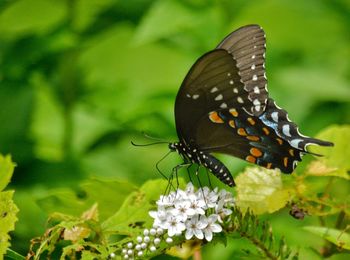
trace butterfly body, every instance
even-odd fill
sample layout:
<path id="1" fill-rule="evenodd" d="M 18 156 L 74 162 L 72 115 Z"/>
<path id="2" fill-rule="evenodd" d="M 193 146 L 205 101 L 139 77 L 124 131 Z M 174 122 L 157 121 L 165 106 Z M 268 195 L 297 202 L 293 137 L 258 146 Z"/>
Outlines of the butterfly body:
<path id="1" fill-rule="evenodd" d="M 174 151 L 178 152 L 183 159 L 185 164 L 196 164 L 204 166 L 224 183 L 230 186 L 235 186 L 234 181 L 232 176 L 230 172 L 224 164 L 216 158 L 210 154 L 206 152 L 194 147 L 187 144 L 184 141 L 175 143 L 170 143 L 169 148 Z"/>
<path id="2" fill-rule="evenodd" d="M 207 168 L 224 183 L 230 186 L 235 185 L 229 170 L 211 153 L 220 153 L 227 154 L 270 169 L 279 169 L 285 173 L 291 173 L 304 154 L 309 152 L 305 148 L 311 144 L 327 146 L 333 145 L 332 143 L 308 137 L 300 134 L 297 125 L 289 119 L 286 111 L 276 105 L 275 101 L 268 97 L 267 82 L 265 71 L 265 35 L 261 27 L 256 25 L 248 25 L 233 32 L 220 43 L 217 48 L 205 54 L 197 60 L 188 73 L 183 82 L 177 95 L 175 103 L 175 119 L 177 132 L 180 142 L 170 144 L 170 149 L 178 151 L 186 163 L 196 163 Z"/>

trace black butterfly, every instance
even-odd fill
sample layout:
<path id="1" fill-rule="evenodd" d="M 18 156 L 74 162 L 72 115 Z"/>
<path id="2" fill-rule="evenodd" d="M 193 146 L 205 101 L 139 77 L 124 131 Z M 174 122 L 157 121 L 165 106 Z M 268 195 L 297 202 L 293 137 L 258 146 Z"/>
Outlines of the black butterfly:
<path id="1" fill-rule="evenodd" d="M 203 165 L 224 183 L 230 186 L 235 186 L 232 176 L 224 164 L 212 155 L 213 152 L 228 154 L 270 169 L 279 169 L 285 173 L 291 173 L 304 154 L 309 153 L 306 149 L 307 145 L 314 144 L 325 146 L 332 146 L 332 143 L 308 137 L 299 133 L 297 125 L 289 120 L 287 112 L 276 105 L 275 101 L 268 97 L 267 82 L 265 71 L 265 35 L 263 29 L 257 25 L 249 25 L 240 28 L 229 35 L 213 50 L 205 54 L 196 61 L 185 78 L 176 97 L 175 112 L 176 129 L 179 138 L 179 142 L 169 144 L 170 149 L 179 153 L 184 158 L 184 164 L 194 164 Z"/>

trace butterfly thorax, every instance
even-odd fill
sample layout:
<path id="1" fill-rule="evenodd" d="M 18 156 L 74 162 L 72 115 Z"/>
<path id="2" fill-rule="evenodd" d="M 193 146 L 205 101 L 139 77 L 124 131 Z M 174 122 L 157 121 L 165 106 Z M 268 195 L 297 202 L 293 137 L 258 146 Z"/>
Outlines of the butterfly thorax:
<path id="1" fill-rule="evenodd" d="M 183 159 L 185 163 L 202 165 L 215 175 L 219 180 L 231 187 L 235 185 L 233 178 L 230 172 L 224 164 L 216 158 L 210 154 L 206 152 L 201 150 L 197 147 L 192 146 L 180 141 L 181 142 L 170 143 L 169 148 L 170 150 L 178 152 Z"/>

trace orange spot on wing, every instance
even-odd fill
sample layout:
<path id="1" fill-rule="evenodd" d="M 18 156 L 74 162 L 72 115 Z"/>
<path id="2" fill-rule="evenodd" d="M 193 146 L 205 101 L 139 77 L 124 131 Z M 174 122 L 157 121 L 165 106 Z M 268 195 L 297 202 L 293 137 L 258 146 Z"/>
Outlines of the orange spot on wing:
<path id="1" fill-rule="evenodd" d="M 255 148 L 251 148 L 250 150 L 250 152 L 254 157 L 258 157 L 262 156 L 263 153 L 262 153 L 260 149 L 253 147 Z"/>
<path id="2" fill-rule="evenodd" d="M 288 165 L 288 157 L 284 157 L 284 158 L 283 162 L 285 167 L 289 166 Z"/>
<path id="3" fill-rule="evenodd" d="M 272 163 L 267 163 L 266 167 L 267 169 L 271 169 L 272 167 Z"/>
<path id="4" fill-rule="evenodd" d="M 242 136 L 246 136 L 247 134 L 244 128 L 238 128 L 237 133 Z"/>
<path id="5" fill-rule="evenodd" d="M 228 111 L 235 117 L 239 116 L 238 115 L 238 111 L 237 113 L 236 109 L 233 108 Z"/>
<path id="6" fill-rule="evenodd" d="M 270 131 L 265 127 L 263 127 L 262 130 L 264 131 L 265 135 L 269 135 Z"/>
<path id="7" fill-rule="evenodd" d="M 257 136 L 247 136 L 246 138 L 249 140 L 254 141 L 258 141 L 261 139 Z"/>
<path id="8" fill-rule="evenodd" d="M 253 163 L 257 162 L 256 161 L 256 158 L 250 155 L 249 154 L 246 158 L 245 157 L 246 161 Z"/>
<path id="9" fill-rule="evenodd" d="M 229 120 L 229 125 L 233 128 L 237 127 L 235 125 L 235 124 L 234 120 Z"/>
<path id="10" fill-rule="evenodd" d="M 294 157 L 294 150 L 293 149 L 289 149 L 289 154 Z"/>
<path id="11" fill-rule="evenodd" d="M 212 122 L 217 123 L 222 123 L 224 122 L 220 117 L 217 112 L 213 111 L 215 112 L 210 112 L 209 114 L 209 118 Z"/>
<path id="12" fill-rule="evenodd" d="M 279 138 L 276 138 L 276 139 L 281 146 L 283 144 L 283 140 Z"/>
<path id="13" fill-rule="evenodd" d="M 247 120 L 251 125 L 255 125 L 256 121 L 255 123 L 255 120 L 250 117 L 248 117 Z"/>

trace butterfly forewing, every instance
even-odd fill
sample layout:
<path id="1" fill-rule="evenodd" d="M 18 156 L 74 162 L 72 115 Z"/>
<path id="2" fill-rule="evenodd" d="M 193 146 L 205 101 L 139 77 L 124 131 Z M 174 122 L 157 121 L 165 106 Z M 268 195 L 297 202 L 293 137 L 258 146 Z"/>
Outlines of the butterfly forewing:
<path id="1" fill-rule="evenodd" d="M 233 32 L 224 39 L 217 47 L 217 49 L 224 49 L 228 51 L 236 62 L 236 65 L 239 70 L 239 74 L 245 90 L 249 93 L 248 98 L 254 105 L 246 110 L 250 114 L 257 116 L 263 113 L 265 109 L 268 97 L 267 86 L 267 82 L 265 70 L 265 53 L 266 47 L 265 34 L 262 28 L 257 25 L 249 25 L 241 28 Z"/>

